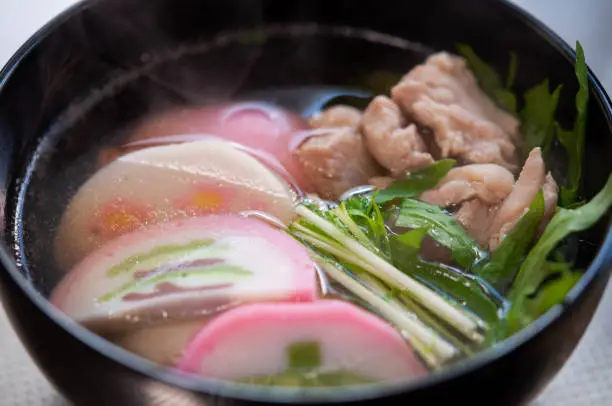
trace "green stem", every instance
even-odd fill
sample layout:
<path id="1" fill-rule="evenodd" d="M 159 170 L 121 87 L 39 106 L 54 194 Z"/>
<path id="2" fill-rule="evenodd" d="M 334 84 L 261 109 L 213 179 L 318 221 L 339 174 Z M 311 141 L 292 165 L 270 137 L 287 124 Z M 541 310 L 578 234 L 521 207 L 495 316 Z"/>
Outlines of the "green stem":
<path id="1" fill-rule="evenodd" d="M 318 262 L 330 277 L 377 310 L 380 314 L 394 324 L 401 330 L 405 332 L 407 339 L 427 364 L 434 368 L 438 368 L 445 362 L 458 354 L 458 350 L 441 338 L 432 330 L 411 314 L 406 313 L 401 307 L 393 305 L 377 295 L 341 270 L 323 259 L 319 258 Z"/>
<path id="2" fill-rule="evenodd" d="M 385 282 L 403 290 L 421 304 L 463 334 L 469 339 L 481 343 L 484 339 L 478 331 L 479 325 L 485 325 L 474 316 L 462 309 L 455 307 L 436 292 L 410 277 L 399 270 L 382 258 L 368 250 L 356 241 L 337 229 L 333 224 L 322 218 L 304 206 L 297 206 L 296 213 L 306 219 L 340 243 L 357 258 L 347 258 L 352 264 L 358 258 L 370 265 L 366 270 Z"/>

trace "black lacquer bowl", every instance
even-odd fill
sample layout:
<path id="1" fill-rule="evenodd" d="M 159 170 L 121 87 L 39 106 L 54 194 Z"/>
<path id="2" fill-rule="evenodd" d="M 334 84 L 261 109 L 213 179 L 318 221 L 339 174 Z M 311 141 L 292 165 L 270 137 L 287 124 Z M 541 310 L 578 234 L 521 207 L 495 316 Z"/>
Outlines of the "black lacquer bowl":
<path id="1" fill-rule="evenodd" d="M 385 79 L 403 73 L 435 50 L 454 50 L 458 43 L 469 43 L 501 72 L 505 72 L 511 51 L 518 55 L 520 67 L 515 88 L 519 93 L 548 77 L 552 85 L 565 84 L 559 108 L 566 128 L 573 121 L 575 85 L 572 50 L 539 22 L 505 2 L 488 0 L 368 1 L 332 0 L 108 0 L 84 2 L 55 19 L 27 42 L 0 73 L 0 218 L 3 222 L 0 250 L 0 284 L 3 304 L 26 349 L 55 387 L 68 399 L 78 405 L 188 405 L 282 403 L 426 404 L 515 405 L 531 400 L 555 374 L 570 355 L 590 321 L 603 292 L 612 266 L 612 238 L 607 219 L 582 236 L 576 253 L 578 265 L 588 271 L 565 301 L 518 335 L 488 351 L 421 380 L 379 389 L 300 392 L 275 391 L 182 377 L 117 348 L 70 321 L 44 299 L 59 278 L 50 258 L 49 247 L 57 218 L 47 214 L 57 212 L 81 181 L 91 174 L 87 154 L 141 117 L 177 105 L 204 103 L 262 90 L 330 86 L 384 92 Z M 593 75 L 584 176 L 584 196 L 593 196 L 603 185 L 612 168 L 612 141 L 610 101 Z M 289 105 L 293 103 L 290 92 L 267 93 Z M 86 161 L 74 171 L 71 162 Z"/>

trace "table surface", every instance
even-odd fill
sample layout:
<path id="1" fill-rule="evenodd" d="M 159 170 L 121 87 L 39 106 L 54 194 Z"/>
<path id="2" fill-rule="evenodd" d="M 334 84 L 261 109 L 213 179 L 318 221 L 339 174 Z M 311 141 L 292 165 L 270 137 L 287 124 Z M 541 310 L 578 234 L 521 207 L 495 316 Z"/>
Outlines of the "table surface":
<path id="1" fill-rule="evenodd" d="M 612 306 L 612 286 L 609 286 L 593 322 L 572 357 L 555 379 L 534 403 L 534 406 L 579 406 L 612 404 L 612 319 L 609 315 L 609 310 Z M 559 33 L 570 44 L 579 38 L 584 47 L 589 63 L 606 88 L 612 89 L 612 52 L 607 51 L 608 43 L 602 38 L 610 38 L 609 20 L 612 15 L 612 1 L 606 0 L 512 0 L 537 16 Z M 0 402 L 1 406 L 67 406 L 66 402 L 54 391 L 26 354 L 7 321 L 4 312 L 0 309 Z M 7 60 L 10 56 L 35 30 L 60 11 L 74 2 L 74 0 L 3 0 L 0 16 L 0 64 Z"/>

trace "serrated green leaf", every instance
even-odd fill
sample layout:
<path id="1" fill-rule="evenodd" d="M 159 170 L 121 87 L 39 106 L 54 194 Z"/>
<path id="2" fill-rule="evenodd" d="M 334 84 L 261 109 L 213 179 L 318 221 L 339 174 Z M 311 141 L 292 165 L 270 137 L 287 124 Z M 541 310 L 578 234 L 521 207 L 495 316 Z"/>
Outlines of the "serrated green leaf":
<path id="1" fill-rule="evenodd" d="M 457 45 L 458 52 L 465 57 L 470 68 L 476 77 L 483 91 L 497 103 L 501 107 L 516 116 L 516 108 L 517 104 L 516 97 L 510 89 L 510 86 L 506 87 L 502 81 L 499 74 L 493 68 L 477 55 L 471 46 L 464 44 Z M 518 64 L 517 57 L 511 57 L 508 77 L 505 84 L 513 84 L 516 76 L 516 68 Z"/>
<path id="2" fill-rule="evenodd" d="M 576 49 L 576 54 L 575 73 L 579 86 L 575 101 L 577 113 L 573 130 L 569 131 L 563 130 L 558 125 L 557 136 L 559 141 L 568 153 L 568 173 L 567 184 L 561 188 L 560 195 L 562 206 L 566 207 L 573 203 L 577 197 L 581 182 L 582 174 L 582 169 L 586 135 L 587 113 L 589 97 L 588 69 L 586 63 L 584 52 L 580 42 L 577 42 Z"/>
<path id="3" fill-rule="evenodd" d="M 582 273 L 569 270 L 572 264 L 548 262 L 545 266 L 549 273 L 547 276 L 557 274 L 556 279 L 543 283 L 538 290 L 529 296 L 522 296 L 513 303 L 507 316 L 508 329 L 506 333 L 511 335 L 526 326 L 530 324 L 556 305 L 562 303 L 567 294 L 576 283 L 582 276 Z M 562 268 L 561 272 L 558 271 Z"/>
<path id="4" fill-rule="evenodd" d="M 445 213 L 438 207 L 412 199 L 406 199 L 402 204 L 396 222 L 396 226 L 412 229 L 422 229 L 426 230 L 429 236 L 440 244 L 450 249 L 454 260 L 464 269 L 469 270 L 473 265 L 487 256 L 486 252 L 479 246 L 455 220 L 453 217 Z"/>
<path id="5" fill-rule="evenodd" d="M 570 234 L 585 230 L 591 227 L 605 215 L 612 205 L 612 174 L 603 189 L 588 203 L 576 209 L 569 209 L 559 208 L 542 235 L 523 263 L 517 276 L 511 287 L 509 295 L 510 300 L 514 302 L 524 296 L 533 293 L 546 277 L 546 269 L 545 264 L 549 256 L 560 242 Z"/>
<path id="6" fill-rule="evenodd" d="M 465 273 L 442 264 L 428 262 L 421 259 L 419 254 L 422 242 L 427 233 L 425 229 L 414 229 L 391 239 L 391 246 L 394 265 L 399 269 L 463 306 L 468 308 L 481 318 L 491 327 L 499 322 L 500 312 L 505 303 L 493 292 L 477 278 Z"/>
<path id="7" fill-rule="evenodd" d="M 527 91 L 524 96 L 525 101 L 525 105 L 523 109 L 520 113 L 521 125 L 521 132 L 524 137 L 524 152 L 526 156 L 534 148 L 540 146 L 545 154 L 548 151 L 554 139 L 555 131 L 555 118 L 554 118 L 558 103 L 562 87 L 560 84 L 551 94 L 549 90 L 549 82 L 547 78 L 542 83 Z"/>

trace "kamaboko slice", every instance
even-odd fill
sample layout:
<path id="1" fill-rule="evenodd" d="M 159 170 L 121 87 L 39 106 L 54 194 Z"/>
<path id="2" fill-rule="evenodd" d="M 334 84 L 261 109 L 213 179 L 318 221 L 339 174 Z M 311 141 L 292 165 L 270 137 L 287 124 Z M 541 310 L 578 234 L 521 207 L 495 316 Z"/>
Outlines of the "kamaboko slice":
<path id="1" fill-rule="evenodd" d="M 52 302 L 73 319 L 97 331 L 118 331 L 162 321 L 166 322 L 206 316 L 235 305 L 255 301 L 309 301 L 316 298 L 317 282 L 314 265 L 305 248 L 289 236 L 262 221 L 237 215 L 217 215 L 161 223 L 139 231 L 121 236 L 93 253 L 75 267 L 60 283 L 52 294 Z"/>
<path id="2" fill-rule="evenodd" d="M 228 311 L 218 316 L 206 325 L 188 346 L 178 366 L 180 370 L 211 378 L 245 382 L 283 385 L 289 381 L 299 386 L 317 386 L 336 383 L 355 383 L 406 379 L 424 374 L 426 370 L 399 332 L 380 318 L 349 303 L 333 300 L 322 300 L 308 303 L 259 303 L 242 306 Z"/>
<path id="3" fill-rule="evenodd" d="M 78 191 L 69 204 L 60 223 L 55 242 L 55 257 L 61 269 L 67 271 L 88 254 L 110 240 L 148 225 L 180 218 L 251 211 L 261 211 L 287 224 L 292 219 L 295 194 L 288 184 L 254 157 L 223 140 L 208 139 L 180 144 L 151 147 L 122 156 L 93 175 Z"/>

